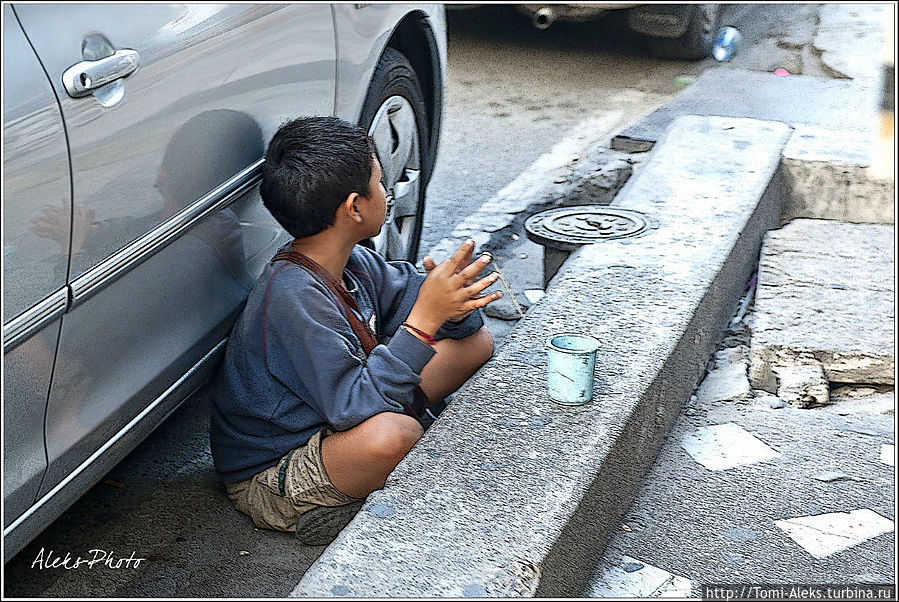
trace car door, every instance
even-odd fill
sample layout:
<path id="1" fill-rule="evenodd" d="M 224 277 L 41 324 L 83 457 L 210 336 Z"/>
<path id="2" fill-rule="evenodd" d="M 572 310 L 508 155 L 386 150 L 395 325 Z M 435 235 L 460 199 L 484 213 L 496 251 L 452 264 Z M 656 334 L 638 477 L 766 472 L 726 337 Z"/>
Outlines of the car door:
<path id="1" fill-rule="evenodd" d="M 66 273 L 70 240 L 69 226 L 71 201 L 66 143 L 61 115 L 50 84 L 9 6 L 3 5 L 3 262 L 4 384 L 3 407 L 4 435 L 3 460 L 4 532 L 34 501 L 46 468 L 44 445 L 44 418 L 61 316 L 67 305 Z"/>
<path id="2" fill-rule="evenodd" d="M 174 385 L 224 339 L 256 276 L 286 235 L 260 206 L 256 184 L 265 142 L 283 120 L 298 114 L 332 114 L 334 101 L 335 46 L 329 5 L 180 5 L 102 4 L 74 5 L 15 5 L 15 11 L 50 77 L 61 106 L 70 146 L 73 196 L 71 257 L 69 264 L 71 307 L 63 319 L 46 420 L 48 469 L 40 494 L 45 494 L 90 463 L 124 432 L 151 428 L 166 411 L 155 411 L 161 399 L 170 404 Z"/>

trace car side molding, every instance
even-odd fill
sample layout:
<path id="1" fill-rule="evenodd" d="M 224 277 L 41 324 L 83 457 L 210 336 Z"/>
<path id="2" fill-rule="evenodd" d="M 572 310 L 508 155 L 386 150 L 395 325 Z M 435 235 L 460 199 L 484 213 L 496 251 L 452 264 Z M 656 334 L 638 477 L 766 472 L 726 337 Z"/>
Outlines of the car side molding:
<path id="1" fill-rule="evenodd" d="M 58 290 L 47 297 L 4 325 L 3 330 L 3 347 L 4 353 L 8 353 L 19 344 L 58 318 L 69 309 L 69 290 L 67 286 Z"/>
<path id="2" fill-rule="evenodd" d="M 176 240 L 184 233 L 206 217 L 224 208 L 261 181 L 264 158 L 261 158 L 158 226 L 111 256 L 70 283 L 72 303 L 69 310 L 79 305 L 95 294 L 102 290 Z"/>

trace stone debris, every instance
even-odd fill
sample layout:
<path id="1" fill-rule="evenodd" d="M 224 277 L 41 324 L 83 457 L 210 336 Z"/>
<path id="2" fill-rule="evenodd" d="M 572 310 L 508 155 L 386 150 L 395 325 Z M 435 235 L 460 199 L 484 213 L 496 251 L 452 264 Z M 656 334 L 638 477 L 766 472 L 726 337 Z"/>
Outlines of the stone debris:
<path id="1" fill-rule="evenodd" d="M 830 404 L 821 409 L 841 415 L 864 414 L 885 414 L 890 415 L 895 413 L 895 390 L 890 387 L 872 387 L 840 386 L 831 390 L 830 397 Z"/>
<path id="2" fill-rule="evenodd" d="M 699 403 L 707 404 L 719 401 L 738 401 L 752 399 L 752 393 L 747 375 L 748 361 L 748 351 L 745 345 L 724 349 L 716 353 L 714 357 L 713 368 L 707 375 L 697 391 L 696 396 Z"/>
<path id="3" fill-rule="evenodd" d="M 799 366 L 786 366 L 778 368 L 777 375 L 779 383 L 777 396 L 788 403 L 799 408 L 809 408 L 829 403 L 830 399 L 829 384 L 820 365 L 801 365 Z"/>
<path id="4" fill-rule="evenodd" d="M 755 389 L 761 390 L 773 394 L 777 394 L 778 384 L 777 377 L 769 364 L 764 361 L 751 361 L 748 373 L 751 384 Z"/>
<path id="5" fill-rule="evenodd" d="M 847 474 L 841 472 L 835 471 L 826 471 L 817 474 L 813 476 L 814 479 L 825 482 L 831 482 L 849 480 L 855 480 Z"/>
<path id="6" fill-rule="evenodd" d="M 784 400 L 766 391 L 758 389 L 753 389 L 752 393 L 756 402 L 762 405 L 766 405 L 771 409 L 781 409 L 790 406 Z"/>
<path id="7" fill-rule="evenodd" d="M 717 401 L 746 400 L 752 397 L 749 383 L 744 366 L 739 364 L 736 364 L 714 369 L 706 376 L 697 392 L 698 402 L 704 404 L 713 403 Z"/>
<path id="8" fill-rule="evenodd" d="M 782 409 L 788 405 L 784 400 L 778 397 L 772 396 L 768 402 L 770 409 Z"/>
<path id="9" fill-rule="evenodd" d="M 524 291 L 524 295 L 528 301 L 532 304 L 536 304 L 544 295 L 545 291 L 541 289 L 529 289 Z"/>

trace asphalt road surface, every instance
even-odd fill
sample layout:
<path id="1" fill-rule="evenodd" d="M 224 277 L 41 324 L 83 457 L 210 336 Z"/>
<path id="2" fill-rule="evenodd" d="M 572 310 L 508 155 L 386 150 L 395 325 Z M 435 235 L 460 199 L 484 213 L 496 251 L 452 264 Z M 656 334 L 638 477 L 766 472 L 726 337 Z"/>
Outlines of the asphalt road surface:
<path id="1" fill-rule="evenodd" d="M 214 473 L 208 443 L 207 392 L 204 388 L 51 526 L 4 567 L 4 595 L 11 597 L 285 597 L 323 549 L 303 547 L 289 534 L 256 530 L 248 519 L 231 508 Z M 450 233 L 454 225 L 503 187 L 585 118 L 620 113 L 618 129 L 656 108 L 680 90 L 673 81 L 677 75 L 697 75 L 713 61 L 690 63 L 652 59 L 641 39 L 627 32 L 622 15 L 613 14 L 597 23 L 559 24 L 540 32 L 510 6 L 495 5 L 449 13 L 448 103 L 440 157 L 430 188 L 421 248 L 423 252 Z M 815 5 L 727 6 L 726 19 L 743 30 L 744 47 L 734 60 L 736 66 L 769 71 L 789 60 L 800 61 L 800 49 L 777 44 L 785 36 L 800 38 L 815 30 Z M 72 566 L 79 557 L 86 562 L 68 571 L 60 565 Z"/>

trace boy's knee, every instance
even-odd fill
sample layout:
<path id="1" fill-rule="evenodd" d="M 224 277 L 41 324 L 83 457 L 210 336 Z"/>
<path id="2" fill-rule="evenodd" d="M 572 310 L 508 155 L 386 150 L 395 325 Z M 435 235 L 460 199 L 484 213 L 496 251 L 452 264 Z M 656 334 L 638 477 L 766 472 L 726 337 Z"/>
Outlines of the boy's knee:
<path id="1" fill-rule="evenodd" d="M 486 326 L 482 326 L 479 330 L 465 339 L 472 339 L 470 341 L 472 352 L 481 366 L 493 356 L 495 349 L 494 340 L 489 330 Z"/>
<path id="2" fill-rule="evenodd" d="M 424 431 L 417 420 L 409 415 L 391 412 L 383 412 L 370 418 L 371 423 L 365 440 L 366 451 L 372 455 L 386 460 L 398 462 L 405 456 L 422 436 Z"/>

